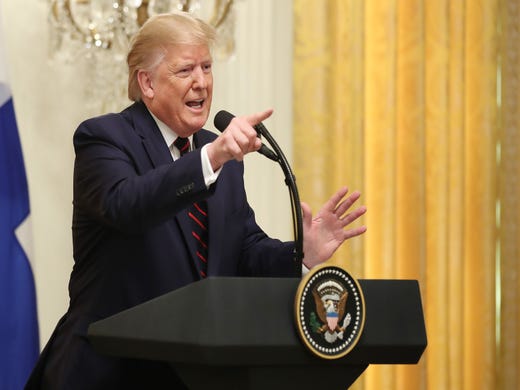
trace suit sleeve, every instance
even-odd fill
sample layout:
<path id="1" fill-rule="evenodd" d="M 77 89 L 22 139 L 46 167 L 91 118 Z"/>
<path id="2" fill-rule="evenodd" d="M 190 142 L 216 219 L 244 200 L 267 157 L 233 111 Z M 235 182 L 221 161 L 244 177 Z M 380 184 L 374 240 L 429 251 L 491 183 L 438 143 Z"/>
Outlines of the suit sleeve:
<path id="1" fill-rule="evenodd" d="M 200 152 L 196 151 L 173 163 L 164 143 L 165 151 L 159 151 L 170 158 L 160 165 L 154 166 L 142 146 L 143 141 L 133 130 L 124 119 L 116 114 L 105 118 L 86 121 L 79 126 L 74 136 L 74 146 L 76 154 L 74 173 L 74 206 L 91 218 L 117 229 L 129 233 L 142 231 L 169 219 L 188 204 L 209 195 L 205 185 L 200 162 Z"/>
<path id="2" fill-rule="evenodd" d="M 260 230 L 248 235 L 243 244 L 243 255 L 240 267 L 240 274 L 244 276 L 279 277 L 296 277 L 301 276 L 301 266 L 298 267 L 295 257 L 295 247 L 294 242 L 283 242 L 269 237 L 262 231 L 258 228 Z"/>
<path id="3" fill-rule="evenodd" d="M 222 274 L 246 276 L 267 276 L 271 277 L 280 276 L 288 277 L 295 276 L 301 276 L 301 266 L 299 272 L 294 257 L 294 242 L 283 242 L 269 237 L 257 224 L 254 212 L 248 203 L 243 181 L 244 166 L 242 162 L 230 161 L 225 164 L 216 184 L 216 189 L 214 198 L 219 199 L 220 205 L 210 217 L 217 216 L 218 227 L 210 232 L 210 244 L 211 242 L 211 234 L 217 233 L 221 251 L 217 256 L 227 259 L 239 259 L 237 270 L 233 269 L 223 270 Z"/>

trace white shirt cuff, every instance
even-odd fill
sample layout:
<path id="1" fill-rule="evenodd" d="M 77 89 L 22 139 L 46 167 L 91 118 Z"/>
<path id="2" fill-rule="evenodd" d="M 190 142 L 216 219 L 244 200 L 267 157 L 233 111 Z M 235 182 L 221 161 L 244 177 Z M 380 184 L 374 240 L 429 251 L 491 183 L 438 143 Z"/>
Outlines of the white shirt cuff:
<path id="1" fill-rule="evenodd" d="M 207 144 L 202 147 L 201 152 L 201 162 L 203 173 L 204 178 L 206 186 L 208 187 L 216 181 L 222 168 L 221 166 L 215 173 L 213 170 L 206 150 L 209 144 Z"/>

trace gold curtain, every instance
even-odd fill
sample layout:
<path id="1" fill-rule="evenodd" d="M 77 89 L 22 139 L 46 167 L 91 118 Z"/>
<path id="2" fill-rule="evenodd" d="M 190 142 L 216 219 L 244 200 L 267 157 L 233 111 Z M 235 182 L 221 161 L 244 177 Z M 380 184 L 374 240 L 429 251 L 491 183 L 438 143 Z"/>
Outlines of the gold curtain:
<path id="1" fill-rule="evenodd" d="M 520 6 L 517 0 L 294 0 L 294 166 L 301 197 L 315 210 L 342 184 L 361 190 L 368 209 L 364 222 L 369 227 L 366 236 L 349 241 L 331 261 L 343 264 L 356 278 L 377 278 L 416 279 L 420 282 L 429 344 L 419 364 L 407 366 L 370 366 L 353 387 L 359 389 L 520 389 L 520 281 L 520 36 Z"/>

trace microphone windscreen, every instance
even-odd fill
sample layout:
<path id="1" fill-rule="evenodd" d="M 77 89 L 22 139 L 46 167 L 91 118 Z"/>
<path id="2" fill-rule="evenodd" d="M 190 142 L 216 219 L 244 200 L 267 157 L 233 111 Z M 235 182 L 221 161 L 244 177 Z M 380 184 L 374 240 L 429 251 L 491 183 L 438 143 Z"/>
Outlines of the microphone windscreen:
<path id="1" fill-rule="evenodd" d="M 221 110 L 215 115 L 214 120 L 214 124 L 215 128 L 222 132 L 226 129 L 229 124 L 234 117 L 234 115 L 224 110 Z"/>

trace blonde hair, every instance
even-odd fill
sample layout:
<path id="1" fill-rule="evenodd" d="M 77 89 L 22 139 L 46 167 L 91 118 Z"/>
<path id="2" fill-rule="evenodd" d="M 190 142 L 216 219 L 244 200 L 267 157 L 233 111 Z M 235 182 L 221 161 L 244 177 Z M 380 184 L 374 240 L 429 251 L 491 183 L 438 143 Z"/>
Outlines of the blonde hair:
<path id="1" fill-rule="evenodd" d="M 176 12 L 172 13 L 155 15 L 148 19 L 132 39 L 129 52 L 127 56 L 128 74 L 128 96 L 130 100 L 135 101 L 141 100 L 141 92 L 137 78 L 138 70 L 152 71 L 159 65 L 164 58 L 168 50 L 171 46 L 183 44 L 196 45 L 206 45 L 211 49 L 216 37 L 215 29 L 207 23 L 184 12 Z"/>

